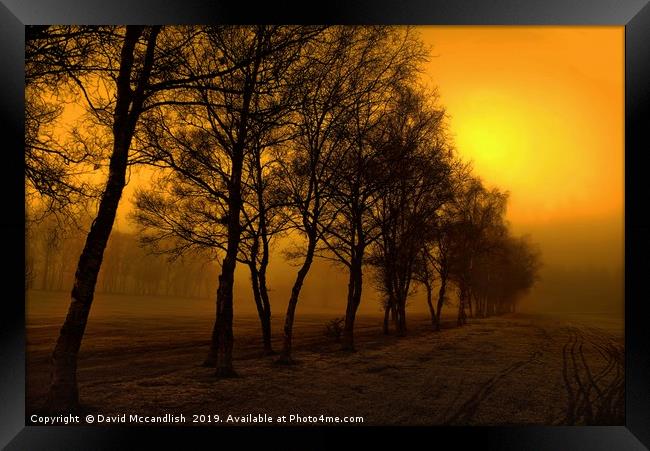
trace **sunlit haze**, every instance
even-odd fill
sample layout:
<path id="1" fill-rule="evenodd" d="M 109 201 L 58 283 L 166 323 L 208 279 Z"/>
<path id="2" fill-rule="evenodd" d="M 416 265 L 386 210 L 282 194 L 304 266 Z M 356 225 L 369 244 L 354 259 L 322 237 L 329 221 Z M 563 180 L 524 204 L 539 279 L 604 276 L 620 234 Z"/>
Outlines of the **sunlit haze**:
<path id="1" fill-rule="evenodd" d="M 450 118 L 450 126 L 460 155 L 472 161 L 476 171 L 485 181 L 510 191 L 508 218 L 518 232 L 534 232 L 557 227 L 557 232 L 578 233 L 571 254 L 584 253 L 586 261 L 599 251 L 590 247 L 607 247 L 605 266 L 622 264 L 624 162 L 624 30 L 619 27 L 421 27 L 422 38 L 433 50 L 424 78 L 437 87 Z M 555 250 L 553 244 L 542 241 L 546 261 L 560 258 L 564 254 Z M 553 234 L 566 247 L 572 243 Z"/>

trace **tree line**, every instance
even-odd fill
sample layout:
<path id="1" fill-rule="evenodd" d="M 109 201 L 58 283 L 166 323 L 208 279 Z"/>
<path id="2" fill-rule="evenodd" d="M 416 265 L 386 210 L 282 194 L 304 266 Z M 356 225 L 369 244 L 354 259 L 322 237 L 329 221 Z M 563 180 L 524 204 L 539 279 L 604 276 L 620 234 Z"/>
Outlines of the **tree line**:
<path id="1" fill-rule="evenodd" d="M 469 316 L 486 316 L 513 310 L 518 298 L 534 284 L 540 255 L 528 239 L 512 236 L 505 220 L 507 193 L 487 188 L 456 155 L 436 91 L 418 81 L 428 52 L 412 28 L 381 26 L 226 26 L 26 27 L 26 194 L 48 214 L 70 219 L 79 205 L 90 205 L 92 219 L 74 273 L 70 307 L 52 355 L 52 375 L 47 408 L 66 409 L 79 405 L 76 375 L 77 359 L 107 245 L 131 165 L 146 165 L 154 171 L 151 183 L 137 191 L 130 219 L 136 227 L 139 242 L 147 251 L 178 257 L 196 251 L 209 253 L 219 265 L 214 326 L 205 365 L 214 367 L 219 378 L 237 375 L 233 363 L 233 292 L 235 267 L 247 267 L 262 330 L 264 352 L 272 355 L 271 300 L 266 279 L 272 246 L 279 237 L 291 237 L 292 245 L 285 253 L 297 266 L 285 316 L 279 363 L 292 363 L 293 325 L 301 291 L 315 258 L 329 260 L 347 272 L 348 280 L 342 348 L 354 350 L 354 324 L 364 285 L 368 282 L 383 294 L 384 331 L 407 334 L 406 307 L 416 287 L 425 288 L 433 328 L 439 330 L 441 309 L 454 288 L 458 295 L 457 323 L 462 326 Z M 62 133 L 55 127 L 66 99 L 82 99 L 86 112 L 80 126 Z M 84 174 L 97 171 L 105 175 L 104 186 L 93 185 Z M 27 221 L 42 221 L 42 216 L 32 215 Z"/>
<path id="2" fill-rule="evenodd" d="M 95 291 L 99 293 L 153 296 L 168 296 L 184 298 L 207 298 L 213 294 L 214 279 L 213 273 L 218 265 L 207 255 L 182 256 L 171 261 L 168 257 L 151 253 L 140 245 L 138 236 L 134 234 L 113 230 L 109 241 L 98 277 Z M 27 230 L 26 243 L 27 266 L 26 271 L 26 290 L 60 291 L 68 290 L 73 282 L 78 256 L 83 248 L 85 237 L 83 230 L 63 225 L 54 215 L 48 215 L 41 220 L 31 224 Z"/>

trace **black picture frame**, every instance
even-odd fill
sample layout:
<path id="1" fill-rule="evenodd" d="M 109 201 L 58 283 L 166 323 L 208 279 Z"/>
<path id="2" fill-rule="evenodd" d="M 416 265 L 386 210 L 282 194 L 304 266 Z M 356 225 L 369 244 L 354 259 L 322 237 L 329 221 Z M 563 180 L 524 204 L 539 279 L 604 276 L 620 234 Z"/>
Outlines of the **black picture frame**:
<path id="1" fill-rule="evenodd" d="M 5 255 L 0 273 L 5 294 L 0 313 L 0 445 L 12 450 L 195 448 L 198 440 L 203 440 L 206 447 L 217 448 L 234 439 L 239 449 L 246 449 L 252 440 L 265 442 L 261 445 L 275 450 L 270 441 L 275 440 L 282 449 L 334 448 L 344 445 L 352 438 L 364 441 L 366 449 L 376 444 L 386 446 L 449 446 L 460 447 L 479 446 L 483 449 L 580 450 L 640 450 L 650 446 L 650 334 L 647 327 L 647 286 L 650 222 L 644 216 L 650 178 L 644 174 L 643 156 L 650 148 L 650 7 L 647 0 L 484 0 L 422 0 L 393 2 L 389 0 L 331 1 L 309 7 L 307 2 L 281 1 L 263 3 L 193 0 L 114 0 L 110 2 L 99 0 L 0 0 L 0 121 L 3 125 L 0 191 L 4 206 L 0 219 L 0 229 Z M 480 25 L 625 25 L 625 295 L 626 413 L 624 426 L 540 427 L 455 427 L 381 428 L 365 427 L 345 430 L 347 438 L 342 439 L 335 428 L 221 428 L 63 427 L 25 426 L 24 211 L 23 113 L 24 73 L 24 25 L 36 24 L 188 24 L 207 23 L 291 23 Z"/>

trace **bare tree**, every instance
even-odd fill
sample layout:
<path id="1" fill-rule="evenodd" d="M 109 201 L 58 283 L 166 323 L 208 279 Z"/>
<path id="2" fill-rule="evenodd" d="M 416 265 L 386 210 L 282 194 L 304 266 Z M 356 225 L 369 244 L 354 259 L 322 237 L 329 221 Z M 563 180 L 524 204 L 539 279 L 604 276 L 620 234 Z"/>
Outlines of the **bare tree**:
<path id="1" fill-rule="evenodd" d="M 272 347 L 271 336 L 271 305 L 268 292 L 267 271 L 270 260 L 271 245 L 274 238 L 285 230 L 285 216 L 280 214 L 280 209 L 282 202 L 275 194 L 277 190 L 272 186 L 278 184 L 277 172 L 274 159 L 263 158 L 264 145 L 260 141 L 252 146 L 248 166 L 249 181 L 246 185 L 245 203 L 242 210 L 245 225 L 243 229 L 242 250 L 243 262 L 248 265 L 251 277 L 253 295 L 262 327 L 263 343 L 265 356 L 275 354 Z"/>
<path id="2" fill-rule="evenodd" d="M 448 301 L 448 284 L 450 280 L 451 265 L 453 261 L 452 254 L 455 225 L 459 220 L 460 195 L 471 174 L 471 167 L 455 157 L 449 160 L 449 174 L 447 179 L 449 191 L 447 201 L 427 219 L 427 233 L 418 255 L 418 263 L 416 267 L 415 278 L 420 284 L 424 285 L 427 292 L 427 300 L 432 320 L 433 330 L 440 331 L 440 322 L 443 305 Z M 437 300 L 434 307 L 431 297 L 435 281 L 439 284 Z"/>
<path id="3" fill-rule="evenodd" d="M 346 267 L 349 275 L 346 316 L 342 339 L 342 347 L 349 350 L 354 349 L 353 334 L 356 313 L 361 300 L 364 258 L 367 249 L 379 236 L 380 231 L 377 223 L 372 218 L 372 211 L 383 194 L 382 189 L 386 187 L 386 178 L 391 176 L 384 173 L 385 166 L 381 163 L 382 149 L 374 145 L 381 130 L 382 117 L 388 113 L 387 102 L 396 95 L 396 87 L 407 85 L 414 80 L 425 53 L 421 44 L 410 28 L 392 28 L 375 27 L 364 28 L 363 32 L 373 34 L 374 45 L 366 47 L 355 62 L 361 69 L 349 82 L 355 94 L 351 102 L 351 117 L 342 133 L 347 142 L 337 154 L 338 164 L 337 179 L 328 188 L 331 201 L 336 213 L 331 220 L 321 225 L 321 237 L 327 251 L 318 255 L 332 259 Z"/>
<path id="4" fill-rule="evenodd" d="M 205 215 L 205 226 L 201 229 L 174 225 L 175 233 L 180 232 L 186 243 L 194 242 L 224 249 L 217 293 L 217 306 L 210 351 L 204 364 L 217 366 L 217 376 L 229 377 L 236 375 L 232 365 L 233 334 L 232 329 L 234 272 L 241 250 L 242 233 L 246 232 L 241 216 L 246 204 L 246 182 L 255 175 L 246 169 L 247 159 L 256 152 L 260 152 L 270 144 L 264 141 L 269 135 L 273 140 L 274 130 L 281 128 L 287 103 L 285 86 L 293 64 L 300 58 L 302 46 L 320 31 L 320 27 L 246 26 L 242 27 L 209 27 L 206 32 L 205 50 L 198 59 L 193 55 L 187 66 L 194 64 L 211 66 L 226 63 L 236 68 L 231 73 L 203 81 L 182 93 L 174 93 L 175 98 L 167 101 L 177 108 L 167 110 L 149 124 L 147 149 L 151 161 L 175 172 L 181 189 L 177 193 L 200 207 L 197 211 Z M 270 308 L 267 303 L 262 316 L 270 319 Z M 215 233 L 214 224 L 222 224 L 221 232 Z M 253 246 L 256 256 L 247 260 L 257 264 L 257 252 Z M 263 164 L 261 155 L 252 166 Z M 258 222 L 260 232 L 267 224 Z M 254 281 L 260 281 L 259 270 Z"/>
<path id="5" fill-rule="evenodd" d="M 52 71 L 64 73 L 67 80 L 74 85 L 86 103 L 88 113 L 96 126 L 89 134 L 108 132 L 105 140 L 90 141 L 110 146 L 107 181 L 101 193 L 97 212 L 86 238 L 76 269 L 70 307 L 53 352 L 52 380 L 46 407 L 51 410 L 68 410 L 78 405 L 79 399 L 76 377 L 77 357 L 86 325 L 105 248 L 113 226 L 117 209 L 126 180 L 127 166 L 140 161 L 131 155 L 132 145 L 143 116 L 158 106 L 161 93 L 175 89 L 181 85 L 202 79 L 205 75 L 188 75 L 179 70 L 172 72 L 170 68 L 176 67 L 175 61 L 187 44 L 187 40 L 180 40 L 173 29 L 168 29 L 162 41 L 157 41 L 162 27 L 126 26 L 83 29 L 73 29 L 74 33 L 80 33 L 84 41 L 93 43 L 89 58 L 91 62 L 78 71 L 76 65 L 64 65 Z M 38 35 L 34 40 L 44 39 L 47 43 L 53 33 Z M 68 45 L 61 50 L 67 53 Z M 86 139 L 80 136 L 82 145 Z M 216 71 L 224 72 L 223 66 Z"/>
<path id="6" fill-rule="evenodd" d="M 391 174 L 373 212 L 374 219 L 379 224 L 380 236 L 372 247 L 369 261 L 378 274 L 376 287 L 385 295 L 384 332 L 388 333 L 388 321 L 389 311 L 393 312 L 399 336 L 406 334 L 406 301 L 412 290 L 412 281 L 418 273 L 418 265 L 426 272 L 429 268 L 422 259 L 421 251 L 435 231 L 435 219 L 439 209 L 451 199 L 450 164 L 452 154 L 449 150 L 445 138 L 443 123 L 444 112 L 426 100 L 433 99 L 432 94 L 405 87 L 399 95 L 393 112 L 385 117 L 385 131 L 376 145 L 382 148 L 385 175 Z M 428 300 L 431 307 L 431 277 L 420 278 L 428 288 Z"/>
<path id="7" fill-rule="evenodd" d="M 488 252 L 484 252 L 478 256 L 477 261 L 473 268 L 471 279 L 472 289 L 472 294 L 476 302 L 476 312 L 479 317 L 484 317 L 492 315 L 514 311 L 517 302 L 521 296 L 530 290 L 537 279 L 540 266 L 540 252 L 528 237 L 513 237 L 507 230 L 487 238 L 492 242 Z"/>
<path id="8" fill-rule="evenodd" d="M 474 266 L 479 255 L 491 251 L 492 243 L 489 238 L 492 233 L 504 233 L 506 229 L 504 218 L 507 200 L 507 194 L 494 189 L 489 190 L 485 188 L 480 180 L 474 177 L 469 177 L 463 185 L 456 203 L 457 208 L 455 221 L 450 224 L 450 277 L 458 287 L 459 299 L 457 324 L 462 326 L 467 320 L 466 308 L 471 309 L 472 288 L 471 279 Z"/>
<path id="9" fill-rule="evenodd" d="M 119 63 L 119 72 L 116 82 L 116 101 L 114 110 L 113 137 L 113 148 L 110 160 L 110 172 L 99 206 L 97 216 L 90 229 L 78 265 L 71 297 L 70 309 L 63 325 L 52 356 L 53 364 L 51 385 L 47 402 L 48 408 L 52 410 L 66 410 L 78 405 L 78 393 L 76 377 L 77 357 L 93 298 L 94 290 L 103 254 L 114 220 L 121 193 L 124 186 L 128 154 L 138 117 L 141 112 L 152 66 L 156 39 L 159 29 L 155 28 L 147 31 L 144 52 L 138 59 L 138 44 L 145 31 L 143 27 L 127 27 L 123 40 Z M 136 69 L 136 59 L 140 60 L 141 67 Z"/>
<path id="10" fill-rule="evenodd" d="M 136 208 L 132 216 L 139 228 L 141 243 L 155 253 L 163 253 L 175 258 L 196 251 L 208 251 L 211 259 L 216 260 L 227 251 L 227 205 L 224 201 L 225 185 L 224 172 L 219 166 L 223 153 L 215 146 L 208 143 L 210 137 L 202 133 L 190 133 L 182 139 L 183 132 L 174 136 L 164 135 L 171 129 L 165 126 L 165 133 L 160 129 L 151 130 L 152 138 L 156 140 L 156 146 L 150 149 L 150 156 L 167 168 L 156 178 L 156 188 L 140 189 L 135 196 Z M 250 145 L 244 160 L 242 181 L 241 232 L 237 262 L 248 266 L 251 276 L 251 286 L 261 325 L 264 351 L 267 355 L 273 353 L 271 342 L 271 307 L 268 291 L 266 273 L 269 262 L 273 238 L 283 230 L 283 219 L 278 213 L 278 205 L 271 195 L 270 185 L 273 181 L 273 160 L 263 159 L 263 144 L 259 142 Z M 205 365 L 212 366 L 215 362 L 209 361 Z"/>
<path id="11" fill-rule="evenodd" d="M 432 233 L 424 243 L 420 250 L 416 272 L 416 280 L 425 286 L 428 305 L 434 331 L 440 331 L 442 307 L 447 299 L 447 286 L 449 278 L 450 264 L 450 226 L 448 213 L 451 208 L 444 206 L 439 214 L 430 219 L 434 224 Z M 435 280 L 439 283 L 437 300 L 434 307 L 432 300 L 432 291 Z"/>
<path id="12" fill-rule="evenodd" d="M 330 224 L 336 216 L 337 208 L 331 201 L 332 187 L 338 183 L 339 171 L 345 162 L 340 156 L 348 151 L 351 142 L 346 137 L 346 128 L 354 116 L 355 105 L 360 94 L 357 80 L 364 75 L 370 52 L 387 39 L 386 30 L 357 27 L 333 27 L 311 42 L 289 88 L 293 91 L 296 98 L 296 106 L 290 126 L 292 139 L 280 149 L 276 156 L 282 182 L 278 187 L 278 196 L 285 200 L 287 222 L 293 232 L 298 232 L 305 242 L 288 251 L 287 255 L 292 259 L 302 259 L 293 284 L 285 318 L 283 347 L 279 362 L 287 364 L 292 363 L 292 333 L 295 314 L 301 290 L 318 249 L 326 223 Z"/>
<path id="13" fill-rule="evenodd" d="M 64 110 L 67 96 L 73 83 L 71 77 L 83 77 L 97 69 L 93 58 L 99 43 L 93 38 L 105 30 L 91 27 L 52 26 L 27 26 L 25 34 L 25 170 L 27 214 L 28 221 L 39 220 L 52 213 L 57 214 L 60 221 L 72 218 L 71 212 L 90 194 L 90 185 L 79 176 L 90 170 L 97 157 L 91 149 L 73 144 L 56 133 L 56 127 Z"/>
<path id="14" fill-rule="evenodd" d="M 430 316 L 433 330 L 438 330 L 439 324 L 439 319 L 433 301 L 433 287 L 436 280 L 435 271 L 435 266 L 434 258 L 429 251 L 427 242 L 425 240 L 415 257 L 416 261 L 413 279 L 420 284 L 425 287 L 426 293 L 426 301 Z M 386 312 L 384 323 L 384 332 L 388 334 L 388 312 Z"/>

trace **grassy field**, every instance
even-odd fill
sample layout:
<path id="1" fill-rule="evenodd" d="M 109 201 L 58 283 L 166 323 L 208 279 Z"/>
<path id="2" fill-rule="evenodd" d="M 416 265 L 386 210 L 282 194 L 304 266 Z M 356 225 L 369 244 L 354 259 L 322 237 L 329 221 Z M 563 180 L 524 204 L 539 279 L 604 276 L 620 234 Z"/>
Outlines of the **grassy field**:
<path id="1" fill-rule="evenodd" d="M 402 338 L 382 335 L 380 316 L 362 315 L 357 320 L 355 353 L 343 353 L 323 332 L 326 321 L 340 315 L 332 313 L 302 314 L 299 310 L 295 328 L 295 356 L 299 364 L 292 366 L 275 366 L 273 356 L 263 357 L 258 319 L 252 314 L 235 315 L 235 366 L 241 378 L 216 380 L 212 369 L 199 366 L 207 352 L 214 311 L 210 301 L 155 299 L 115 296 L 99 298 L 90 319 L 79 359 L 79 382 L 82 402 L 96 412 L 106 414 L 186 414 L 191 422 L 193 414 L 242 416 L 246 414 L 362 416 L 366 425 L 446 425 L 573 424 L 624 424 L 623 320 L 606 316 L 513 314 L 485 319 L 471 319 L 465 327 L 455 328 L 452 316 L 445 319 L 442 332 L 431 332 L 427 316 L 415 313 L 408 318 L 409 334 Z M 27 297 L 27 413 L 37 412 L 45 397 L 49 376 L 49 357 L 66 309 L 66 294 L 32 293 Z M 280 349 L 282 313 L 274 314 L 275 349 Z"/>

